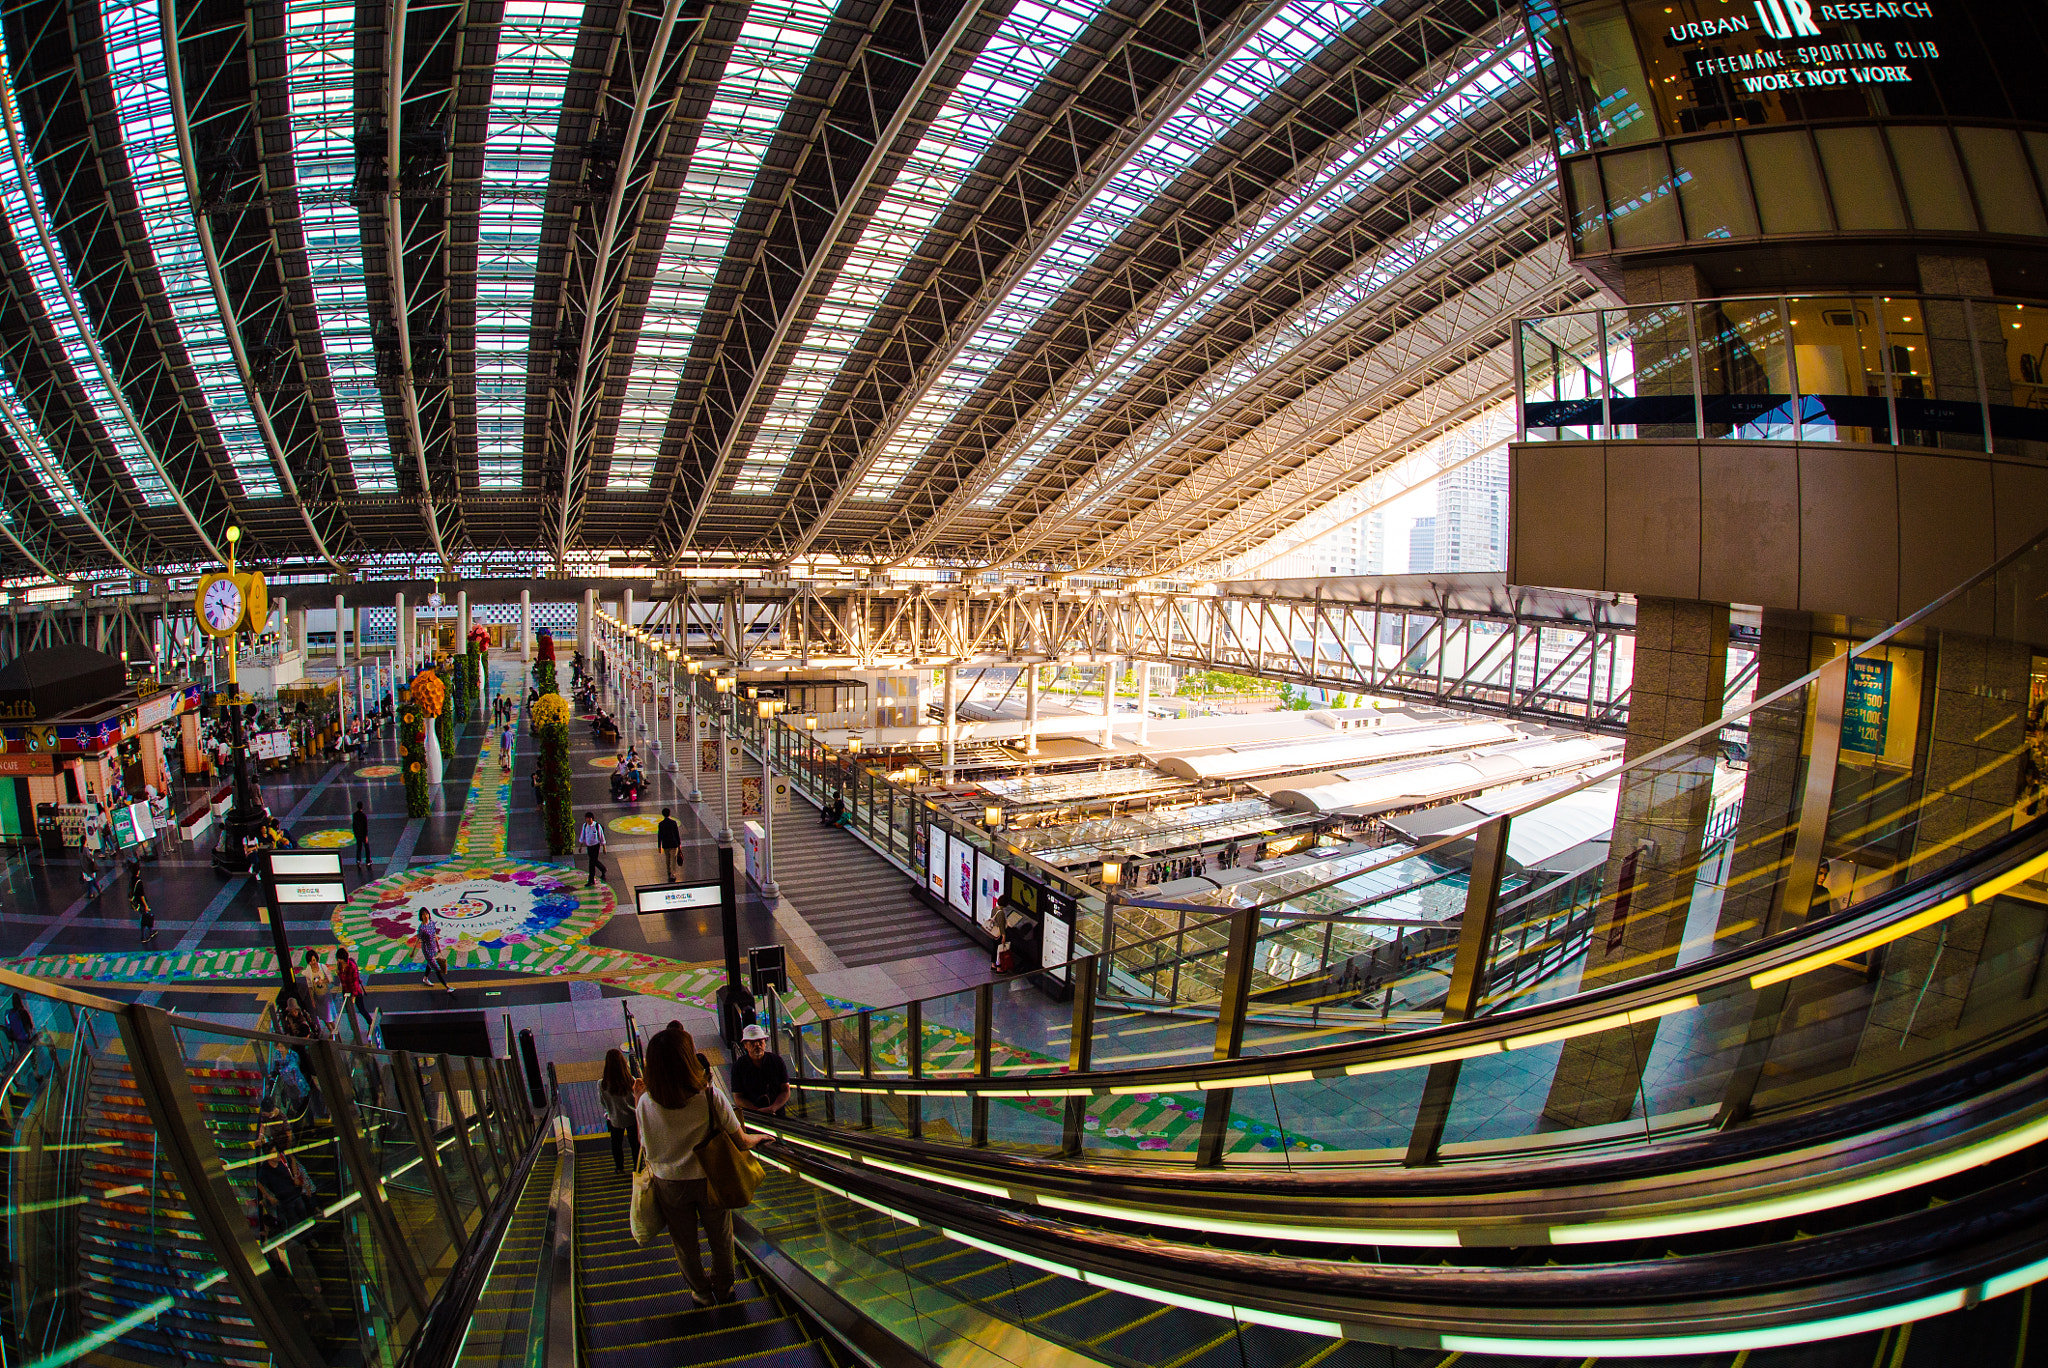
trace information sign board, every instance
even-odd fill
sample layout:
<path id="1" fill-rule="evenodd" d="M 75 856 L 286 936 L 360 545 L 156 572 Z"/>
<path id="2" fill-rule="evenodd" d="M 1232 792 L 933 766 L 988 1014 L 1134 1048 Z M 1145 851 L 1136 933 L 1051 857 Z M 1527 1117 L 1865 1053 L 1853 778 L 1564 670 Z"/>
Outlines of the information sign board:
<path id="1" fill-rule="evenodd" d="M 1885 752 L 1890 706 L 1892 667 L 1891 661 L 1858 658 L 1850 660 L 1844 708 L 1842 743 L 1843 749 L 1879 757 Z"/>
<path id="2" fill-rule="evenodd" d="M 717 882 L 692 884 L 664 884 L 635 887 L 635 910 L 642 915 L 720 907 L 720 891 Z"/>

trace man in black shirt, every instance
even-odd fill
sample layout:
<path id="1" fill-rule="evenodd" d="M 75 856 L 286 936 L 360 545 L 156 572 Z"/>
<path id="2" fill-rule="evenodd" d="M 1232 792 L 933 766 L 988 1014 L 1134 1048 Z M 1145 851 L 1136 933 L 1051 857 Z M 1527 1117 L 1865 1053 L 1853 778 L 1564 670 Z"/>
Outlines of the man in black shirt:
<path id="1" fill-rule="evenodd" d="M 352 818 L 352 832 L 355 844 L 355 861 L 359 868 L 366 869 L 370 867 L 371 857 L 369 846 L 369 822 L 363 803 L 359 801 L 356 805 Z"/>
<path id="2" fill-rule="evenodd" d="M 664 864 L 664 877 L 671 879 L 677 877 L 677 865 L 679 861 L 680 832 L 678 823 L 673 819 L 670 809 L 665 807 L 656 831 L 657 845 L 661 852 Z"/>
<path id="3" fill-rule="evenodd" d="M 732 1093 L 739 1110 L 779 1114 L 788 1101 L 790 1092 L 788 1073 L 784 1062 L 768 1048 L 768 1032 L 761 1025 L 747 1025 L 742 1034 L 741 1052 L 731 1066 Z"/>

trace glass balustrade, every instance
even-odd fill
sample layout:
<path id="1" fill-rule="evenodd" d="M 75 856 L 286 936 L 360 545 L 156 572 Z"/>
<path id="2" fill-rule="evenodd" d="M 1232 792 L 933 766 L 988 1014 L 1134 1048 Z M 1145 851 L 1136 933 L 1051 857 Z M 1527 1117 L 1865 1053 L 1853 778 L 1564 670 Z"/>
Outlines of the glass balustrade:
<path id="1" fill-rule="evenodd" d="M 1663 748 L 1464 822 L 1419 845 L 1354 850 L 1179 907 L 1110 899 L 1105 936 L 1059 972 L 868 1012 L 869 1067 L 846 1051 L 859 1026 L 847 1016 L 782 1025 L 801 1078 L 794 1114 L 809 1120 L 971 1146 L 1181 1163 L 1444 1162 L 1681 1136 L 1746 1118 L 1787 1116 L 1872 1089 L 1915 1085 L 2005 1042 L 2037 1016 L 2048 952 L 2048 854 L 2041 851 L 2048 794 L 2048 538 L 1895 626 L 1776 615 L 1731 624 L 1734 709 Z M 1072 986 L 1073 1001 L 1053 1005 L 1037 986 Z M 1310 1046 L 1320 1054 L 1298 1067 L 1286 1055 Z"/>
<path id="2" fill-rule="evenodd" d="M 1831 295 L 1722 298 L 1578 311 L 1520 319 L 1515 330 L 1521 441 L 1703 439 L 1896 445 L 1980 451 L 2040 458 L 2048 455 L 2048 309 L 2018 301 L 1923 295 Z"/>
<path id="3" fill-rule="evenodd" d="M 6 1128 L 8 1238 L 14 1269 L 6 1312 L 15 1341 L 41 1368 L 53 1368 L 98 1351 L 150 1361 L 392 1363 L 400 1359 L 479 1225 L 485 1207 L 532 1144 L 537 1130 L 506 1061 L 420 1056 L 344 1043 L 304 1041 L 110 1001 L 0 971 L 0 991 L 24 1008 L 37 1029 L 32 1045 L 14 1048 L 0 1087 L 0 1124 Z"/>

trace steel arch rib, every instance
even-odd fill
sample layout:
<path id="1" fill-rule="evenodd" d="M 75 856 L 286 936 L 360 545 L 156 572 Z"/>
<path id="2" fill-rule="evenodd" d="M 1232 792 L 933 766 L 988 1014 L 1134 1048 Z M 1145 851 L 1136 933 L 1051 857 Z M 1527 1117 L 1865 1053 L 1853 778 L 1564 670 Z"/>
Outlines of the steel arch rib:
<path id="1" fill-rule="evenodd" d="M 414 378 L 410 331 L 411 303 L 407 286 L 400 188 L 402 114 L 405 77 L 403 68 L 408 0 L 391 0 L 385 52 L 386 138 L 385 193 L 382 206 L 387 240 L 386 269 L 390 277 L 400 361 L 399 387 L 408 440 L 412 447 L 420 489 L 420 507 L 434 554 L 451 575 L 454 566 L 444 543 L 426 457 L 426 448 Z"/>
<path id="2" fill-rule="evenodd" d="M 1023 276 L 1032 269 L 1110 181 L 1217 71 L 1270 20 L 1286 9 L 1293 0 L 1269 0 L 1212 36 L 1210 50 L 1200 64 L 1181 67 L 1171 88 L 1160 93 L 1151 115 L 1125 129 L 1113 155 L 1104 157 L 1074 189 L 1060 211 L 1037 227 L 1031 243 L 1012 255 L 972 307 L 952 318 L 946 339 L 920 367 L 918 376 L 902 393 L 813 519 L 780 554 L 785 561 L 802 555 L 841 509 L 911 410 Z"/>
<path id="3" fill-rule="evenodd" d="M 182 83 L 182 58 L 174 0 L 165 0 L 158 6 L 167 89 L 189 207 L 213 295 L 245 393 L 284 493 L 298 510 L 318 557 L 340 572 L 347 570 L 331 551 L 303 500 L 282 450 L 268 408 L 255 385 L 252 370 L 227 288 L 209 219 L 201 203 L 197 163 L 192 143 L 190 119 Z"/>
<path id="4" fill-rule="evenodd" d="M 622 142 L 623 149 L 597 241 L 597 255 L 588 273 L 576 369 L 569 404 L 569 418 L 555 548 L 556 572 L 565 573 L 574 513 L 579 452 L 585 440 L 585 410 L 605 283 L 617 243 L 618 226 L 629 187 L 639 179 L 634 173 L 641 160 L 640 144 L 649 109 L 666 67 L 668 48 L 683 0 L 665 0 L 657 31 L 634 94 L 633 107 Z M 624 21 L 630 24 L 630 4 Z"/>
<path id="5" fill-rule="evenodd" d="M 1477 68 L 1455 85 L 1443 85 L 1445 76 L 1478 52 L 1505 56 L 1523 41 L 1521 16 L 1510 13 L 1433 58 L 1424 69 L 1389 90 L 1360 121 L 1332 136 L 1328 146 L 1358 141 L 1333 170 L 1322 164 L 1328 159 L 1321 150 L 1305 156 L 1288 178 L 1248 205 L 1212 235 L 1210 242 L 1242 257 L 1250 257 L 1318 207 L 1324 195 L 1301 193 L 1318 181 L 1338 186 L 1354 168 L 1366 165 L 1386 147 L 1476 82 L 1485 72 Z M 1059 395 L 1050 410 L 1034 404 L 1034 414 L 995 446 L 904 546 L 891 551 L 890 564 L 898 564 L 923 552 L 941 532 L 968 511 L 1038 431 L 1056 421 L 1099 389 L 1125 383 L 1115 370 L 1104 367 L 1095 378 Z M 1158 314 L 1141 334 L 1111 337 L 1090 353 L 1136 350 L 1171 327 L 1202 300 L 1199 292 L 1183 290 L 1184 283 L 1208 270 L 1219 253 L 1209 249 L 1193 255 L 1129 311 L 1134 315 Z M 1245 225 L 1267 225 L 1241 246 L 1231 245 Z M 1070 365 L 1067 374 L 1091 370 L 1091 355 Z M 1359 142 L 1358 129 L 1377 120 L 1379 126 L 1369 139 Z M 1436 84 L 1443 87 L 1427 100 L 1415 101 L 1416 94 Z M 1181 302 L 1159 313 L 1159 305 L 1181 293 Z M 1298 200 L 1289 211 L 1274 216 L 1271 208 Z"/>
<path id="6" fill-rule="evenodd" d="M 823 238 L 807 260 L 795 291 L 778 315 L 774 330 L 749 380 L 748 386 L 713 460 L 686 527 L 670 551 L 671 560 L 691 544 L 709 508 L 725 468 L 782 349 L 852 221 L 859 204 L 876 180 L 916 109 L 981 16 L 991 8 L 1008 8 L 1011 0 L 981 0 L 963 7 L 920 69 L 918 75 L 883 130 L 856 178 L 841 192 L 839 203 Z"/>
<path id="7" fill-rule="evenodd" d="M 188 523 L 210 555 L 225 561 L 226 557 L 194 513 L 180 484 L 174 480 L 131 406 L 121 382 L 106 359 L 95 330 L 81 305 L 68 270 L 53 271 L 52 278 L 61 292 L 66 308 L 106 388 L 120 408 L 122 417 L 157 475 L 165 484 Z M 24 202 L 46 253 L 54 263 L 65 260 L 53 237 L 41 203 L 34 194 L 24 194 Z M 4 120 L 10 156 L 25 187 L 34 173 L 19 135 L 17 114 Z M 107 461 L 96 443 L 95 450 L 111 472 L 119 463 Z M 16 99 L 11 87 L 0 93 L 11 105 Z"/>

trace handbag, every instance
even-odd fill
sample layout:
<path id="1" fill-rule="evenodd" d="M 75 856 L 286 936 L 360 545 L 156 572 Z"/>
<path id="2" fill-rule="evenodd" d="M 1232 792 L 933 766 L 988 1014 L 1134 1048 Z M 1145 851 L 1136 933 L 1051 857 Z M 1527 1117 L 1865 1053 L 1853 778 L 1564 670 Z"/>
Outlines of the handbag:
<path id="1" fill-rule="evenodd" d="M 714 1086 L 710 1091 L 712 1120 L 709 1134 L 693 1152 L 705 1175 L 707 1198 L 711 1205 L 727 1210 L 746 1207 L 765 1174 L 763 1166 L 750 1152 L 738 1144 L 720 1122 L 718 1109 L 727 1104 Z"/>
<path id="2" fill-rule="evenodd" d="M 649 1246 L 662 1237 L 667 1227 L 666 1219 L 655 1197 L 652 1175 L 644 1149 L 633 1175 L 629 1222 L 632 1235 L 637 1244 L 643 1247 Z"/>

